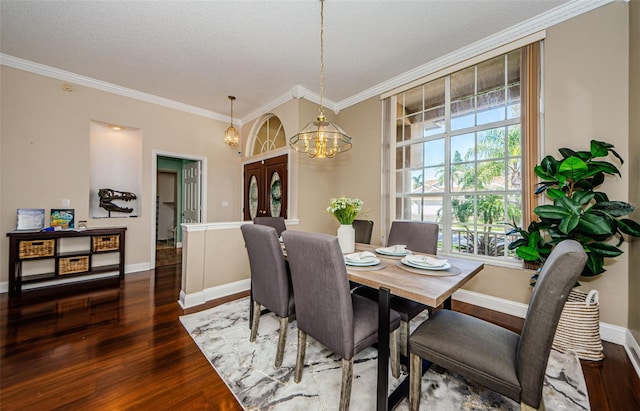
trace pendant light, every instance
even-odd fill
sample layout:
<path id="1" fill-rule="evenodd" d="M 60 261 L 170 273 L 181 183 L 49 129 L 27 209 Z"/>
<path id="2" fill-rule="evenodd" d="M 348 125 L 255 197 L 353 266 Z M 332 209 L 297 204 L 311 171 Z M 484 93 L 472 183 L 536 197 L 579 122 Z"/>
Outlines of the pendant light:
<path id="1" fill-rule="evenodd" d="M 304 152 L 309 158 L 329 158 L 334 157 L 337 153 L 347 151 L 352 147 L 351 139 L 339 126 L 327 121 L 324 115 L 323 99 L 324 91 L 324 62 L 323 60 L 324 48 L 323 36 L 324 32 L 324 0 L 320 0 L 321 4 L 320 23 L 320 103 L 319 114 L 316 121 L 312 121 L 304 127 L 302 131 L 295 135 L 290 140 L 290 147 L 299 152 Z"/>
<path id="2" fill-rule="evenodd" d="M 228 98 L 231 102 L 231 119 L 229 128 L 225 132 L 225 137 L 224 139 L 225 143 L 231 146 L 237 146 L 239 142 L 239 135 L 238 131 L 234 128 L 233 123 L 233 102 L 236 98 L 233 96 L 228 96 Z"/>

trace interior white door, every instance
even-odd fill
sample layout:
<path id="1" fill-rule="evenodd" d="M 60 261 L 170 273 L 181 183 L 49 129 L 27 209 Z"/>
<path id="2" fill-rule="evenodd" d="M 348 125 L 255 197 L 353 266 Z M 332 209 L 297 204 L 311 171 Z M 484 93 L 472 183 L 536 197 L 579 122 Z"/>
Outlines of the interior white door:
<path id="1" fill-rule="evenodd" d="M 183 164 L 183 223 L 197 223 L 201 222 L 201 165 L 200 161 Z"/>

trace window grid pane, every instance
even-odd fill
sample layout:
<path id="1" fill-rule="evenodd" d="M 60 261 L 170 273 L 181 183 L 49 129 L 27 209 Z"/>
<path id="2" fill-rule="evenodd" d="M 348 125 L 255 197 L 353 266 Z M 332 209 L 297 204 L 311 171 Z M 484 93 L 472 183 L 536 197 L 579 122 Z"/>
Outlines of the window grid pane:
<path id="1" fill-rule="evenodd" d="M 441 229 L 439 245 L 444 253 L 464 253 L 496 258 L 516 259 L 515 253 L 508 250 L 508 244 L 515 239 L 505 234 L 509 228 L 504 222 L 521 222 L 522 198 L 520 108 L 520 50 L 495 58 L 417 87 L 398 95 L 398 133 L 404 133 L 396 139 L 403 145 L 397 148 L 396 172 L 396 218 L 439 222 Z M 448 173 L 448 184 L 444 183 Z"/>

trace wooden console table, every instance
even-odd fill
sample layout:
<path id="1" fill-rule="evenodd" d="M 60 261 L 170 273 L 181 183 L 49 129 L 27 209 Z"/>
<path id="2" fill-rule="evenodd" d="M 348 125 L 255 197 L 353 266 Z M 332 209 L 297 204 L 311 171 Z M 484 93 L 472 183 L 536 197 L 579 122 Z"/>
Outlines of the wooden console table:
<path id="1" fill-rule="evenodd" d="M 125 235 L 126 227 L 115 227 L 113 228 L 97 228 L 78 231 L 70 230 L 42 232 L 38 231 L 14 231 L 6 234 L 9 238 L 9 297 L 18 297 L 24 291 L 54 287 L 72 287 L 84 282 L 112 279 L 120 281 L 124 279 L 125 255 Z"/>

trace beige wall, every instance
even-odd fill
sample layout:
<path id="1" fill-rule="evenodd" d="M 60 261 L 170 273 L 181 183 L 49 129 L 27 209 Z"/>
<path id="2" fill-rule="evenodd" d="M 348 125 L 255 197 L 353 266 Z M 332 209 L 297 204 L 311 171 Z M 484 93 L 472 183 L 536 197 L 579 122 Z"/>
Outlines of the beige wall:
<path id="1" fill-rule="evenodd" d="M 126 264 L 147 264 L 153 261 L 150 242 L 154 223 L 152 216 L 155 205 L 152 197 L 152 150 L 208 158 L 208 221 L 225 221 L 238 219 L 240 215 L 241 176 L 238 172 L 240 161 L 234 150 L 223 143 L 224 131 L 229 124 L 164 107 L 76 85 L 71 93 L 61 90 L 62 81 L 1 66 L 1 143 L 2 147 L 0 171 L 1 175 L 0 226 L 5 233 L 15 229 L 17 208 L 60 208 L 62 199 L 70 199 L 78 220 L 88 220 L 89 226 L 127 226 Z M 89 152 L 89 124 L 92 119 L 141 129 L 142 138 L 142 193 L 137 193 L 141 199 L 141 218 L 89 219 L 89 191 L 90 175 Z M 7 263 L 8 241 L 3 234 L 0 249 L 0 282 L 7 282 Z M 229 207 L 222 207 L 222 201 L 229 201 Z"/>
<path id="2" fill-rule="evenodd" d="M 640 114 L 640 56 L 640 0 L 631 0 L 630 5 L 630 18 L 629 22 L 630 32 L 629 37 L 630 41 L 629 90 L 630 95 L 629 108 L 629 158 L 635 160 L 629 162 L 629 186 L 630 202 L 639 208 L 632 215 L 636 221 L 640 221 L 640 160 Z M 628 292 L 629 304 L 629 316 L 628 327 L 632 333 L 635 341 L 640 341 L 640 292 L 640 240 L 635 240 L 629 244 L 629 288 Z"/>
<path id="3" fill-rule="evenodd" d="M 589 148 L 591 138 L 611 142 L 626 161 L 619 168 L 623 177 L 609 177 L 602 188 L 612 199 L 629 201 L 630 163 L 639 159 L 631 155 L 629 143 L 628 66 L 629 46 L 628 3 L 612 3 L 548 29 L 545 44 L 544 65 L 545 85 L 545 153 L 557 155 L 557 148 L 570 147 L 584 150 Z M 581 280 L 583 290 L 598 289 L 600 294 L 601 320 L 626 327 L 628 315 L 629 257 L 628 247 L 623 246 L 624 254 L 605 263 L 606 273 L 594 278 Z"/>

